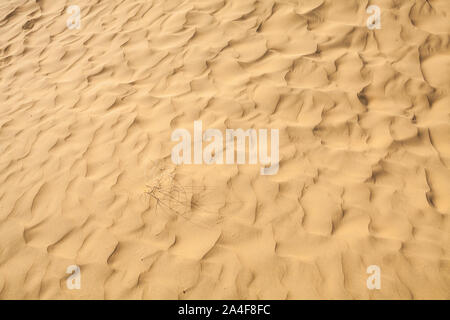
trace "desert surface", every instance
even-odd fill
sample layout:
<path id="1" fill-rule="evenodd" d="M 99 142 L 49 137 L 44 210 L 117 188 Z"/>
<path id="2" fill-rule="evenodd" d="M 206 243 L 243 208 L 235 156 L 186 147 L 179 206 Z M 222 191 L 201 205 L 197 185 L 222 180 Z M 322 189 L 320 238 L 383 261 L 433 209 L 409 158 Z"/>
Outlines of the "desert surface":
<path id="1" fill-rule="evenodd" d="M 0 299 L 450 299 L 450 0 L 9 0 L 0 2 Z M 175 144 L 171 134 L 181 127 L 193 133 L 194 122 L 201 120 L 204 130 L 212 128 L 224 133 L 228 129 L 279 129 L 279 170 L 273 175 L 262 175 L 260 163 L 175 164 L 171 156 Z M 378 271 L 375 288 L 369 284 L 372 270 Z"/>

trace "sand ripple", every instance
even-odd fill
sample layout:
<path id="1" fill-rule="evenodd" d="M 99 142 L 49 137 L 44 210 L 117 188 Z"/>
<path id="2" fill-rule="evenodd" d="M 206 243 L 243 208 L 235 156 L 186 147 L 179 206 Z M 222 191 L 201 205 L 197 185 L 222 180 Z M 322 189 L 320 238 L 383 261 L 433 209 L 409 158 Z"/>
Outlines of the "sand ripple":
<path id="1" fill-rule="evenodd" d="M 382 9 L 382 29 L 370 31 L 366 26 L 368 0 L 262 0 L 96 0 L 13 0 L 0 3 L 0 298 L 144 298 L 176 298 L 296 299 L 300 298 L 389 299 L 450 299 L 450 46 L 450 3 L 446 0 L 374 0 Z M 280 128 L 280 165 L 278 176 L 259 176 L 259 166 L 172 166 L 170 159 L 170 134 L 176 127 L 190 128 L 198 118 L 209 128 Z M 382 268 L 382 290 L 369 291 L 366 287 L 366 267 L 375 264 Z M 81 266 L 82 290 L 66 289 L 66 267 L 73 264 Z M 77 3 L 82 9 L 82 28 L 68 30 L 66 7 Z M 153 195 L 171 196 L 177 190 L 178 207 L 158 205 Z"/>

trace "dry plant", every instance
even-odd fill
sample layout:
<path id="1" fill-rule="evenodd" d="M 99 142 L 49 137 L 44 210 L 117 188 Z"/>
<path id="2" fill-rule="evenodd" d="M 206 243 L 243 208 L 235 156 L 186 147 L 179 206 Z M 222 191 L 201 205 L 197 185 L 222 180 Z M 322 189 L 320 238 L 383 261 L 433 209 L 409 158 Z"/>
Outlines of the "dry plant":
<path id="1" fill-rule="evenodd" d="M 226 201 L 213 203 L 211 197 L 219 198 L 218 194 L 214 195 L 211 191 L 218 188 L 209 186 L 186 186 L 176 181 L 172 172 L 164 172 L 147 184 L 145 194 L 149 196 L 156 201 L 155 212 L 159 209 L 167 213 L 174 214 L 195 224 L 204 227 L 212 227 L 213 224 L 203 221 L 206 219 L 200 219 L 200 215 L 210 221 L 214 219 L 216 224 L 221 221 L 219 211 L 221 206 L 225 205 Z M 200 213 L 194 217 L 194 211 Z M 213 206 L 218 207 L 214 210 Z"/>

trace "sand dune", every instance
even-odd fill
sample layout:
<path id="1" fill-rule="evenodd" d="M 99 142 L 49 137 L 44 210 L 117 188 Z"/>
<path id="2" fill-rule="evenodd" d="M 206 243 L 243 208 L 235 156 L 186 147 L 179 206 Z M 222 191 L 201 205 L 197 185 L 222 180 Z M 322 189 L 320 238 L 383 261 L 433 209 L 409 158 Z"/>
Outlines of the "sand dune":
<path id="1" fill-rule="evenodd" d="M 9 0 L 0 5 L 0 299 L 450 299 L 450 4 L 449 0 L 113 0 Z M 280 129 L 280 163 L 278 174 L 262 176 L 258 164 L 173 165 L 171 133 L 178 128 L 192 129 L 195 120 L 202 120 L 204 128 Z M 381 10 L 381 29 L 367 28 L 367 6 L 376 4 Z M 381 268 L 381 290 L 369 290 L 366 284 L 370 264 Z M 69 265 L 80 266 L 81 290 L 70 290 L 66 285 Z M 81 7 L 80 29 L 69 29 L 67 8 L 73 4 Z"/>

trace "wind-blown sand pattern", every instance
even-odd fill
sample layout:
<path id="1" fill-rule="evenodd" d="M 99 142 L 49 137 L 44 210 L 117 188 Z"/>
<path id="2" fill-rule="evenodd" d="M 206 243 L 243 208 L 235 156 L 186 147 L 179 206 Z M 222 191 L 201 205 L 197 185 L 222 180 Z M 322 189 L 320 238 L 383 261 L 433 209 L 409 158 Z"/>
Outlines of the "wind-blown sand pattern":
<path id="1" fill-rule="evenodd" d="M 8 0 L 0 3 L 0 299 L 450 299 L 450 2 L 446 0 L 140 0 Z M 177 128 L 190 128 L 200 118 L 205 128 L 278 128 L 280 132 L 280 168 L 277 175 L 261 176 L 259 165 L 173 165 L 171 161 L 171 133 Z M 66 268 L 72 264 L 81 267 L 81 290 L 68 290 Z M 372 264 L 381 267 L 381 290 L 368 290 L 366 268 Z M 381 7 L 381 29 L 369 30 L 366 25 L 369 4 Z M 66 24 L 70 4 L 81 7 L 81 28 L 70 30 Z"/>

